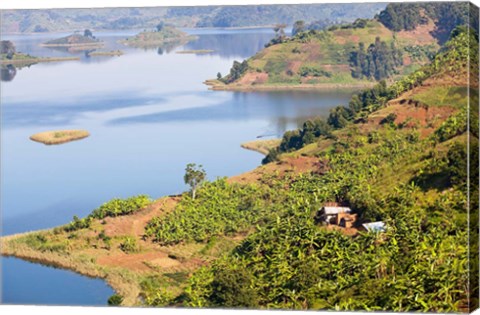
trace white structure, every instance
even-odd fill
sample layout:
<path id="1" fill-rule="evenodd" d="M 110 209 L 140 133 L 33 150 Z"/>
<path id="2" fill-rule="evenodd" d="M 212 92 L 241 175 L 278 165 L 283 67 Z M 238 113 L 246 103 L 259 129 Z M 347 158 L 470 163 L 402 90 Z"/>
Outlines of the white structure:
<path id="1" fill-rule="evenodd" d="M 368 233 L 369 232 L 385 232 L 386 228 L 386 227 L 385 223 L 381 221 L 376 221 L 378 222 L 374 222 L 362 224 L 362 225 Z"/>

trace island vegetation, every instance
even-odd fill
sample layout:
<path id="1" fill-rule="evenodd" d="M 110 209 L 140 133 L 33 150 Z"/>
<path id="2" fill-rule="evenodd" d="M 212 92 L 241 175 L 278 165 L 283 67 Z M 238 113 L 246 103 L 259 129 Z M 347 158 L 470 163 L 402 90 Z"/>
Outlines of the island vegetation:
<path id="1" fill-rule="evenodd" d="M 0 41 L 0 64 L 2 67 L 2 69 L 6 69 L 11 72 L 12 67 L 15 66 L 22 67 L 27 66 L 41 62 L 52 62 L 74 60 L 78 60 L 81 58 L 75 57 L 39 57 L 33 56 L 19 52 L 17 52 L 14 43 L 8 40 Z M 11 66 L 9 70 L 7 66 Z"/>
<path id="2" fill-rule="evenodd" d="M 342 27 L 322 33 L 300 32 L 292 39 L 283 38 L 279 27 L 277 42 L 265 49 L 270 52 L 278 50 L 284 61 L 291 54 L 303 54 L 302 36 L 312 36 L 305 44 L 327 39 L 343 52 L 339 32 L 358 35 L 360 39 L 339 57 L 314 45 L 329 63 L 347 62 L 355 51 L 358 71 L 365 81 L 376 85 L 354 95 L 348 105 L 335 107 L 326 118 L 311 118 L 300 129 L 286 132 L 281 140 L 271 146 L 262 166 L 238 176 L 207 181 L 204 169 L 194 164 L 187 165 L 184 180 L 192 189 L 180 195 L 151 200 L 146 195 L 111 200 L 94 210 L 85 218 L 74 217 L 72 222 L 53 229 L 3 237 L 1 241 L 1 253 L 74 270 L 87 275 L 105 278 L 117 293 L 108 300 L 110 305 L 129 305 L 239 308 L 446 312 L 466 312 L 478 306 L 478 278 L 478 250 L 478 238 L 469 239 L 469 231 L 478 231 L 478 202 L 478 164 L 467 164 L 467 154 L 473 161 L 478 159 L 478 145 L 478 106 L 469 110 L 468 104 L 478 104 L 478 32 L 465 25 L 453 28 L 449 38 L 430 60 L 425 60 L 416 69 L 394 81 L 375 76 L 380 70 L 386 76 L 402 65 L 395 65 L 396 49 L 405 46 L 405 41 L 395 41 L 392 32 L 379 21 L 370 20 L 362 28 Z M 324 224 L 318 217 L 319 209 L 329 203 L 348 205 L 357 216 L 351 228 Z M 256 68 L 278 77 L 283 69 L 275 62 L 260 64 L 265 50 L 251 60 L 235 63 L 230 74 L 222 79 L 236 82 Z M 323 67 L 299 65 L 295 76 L 306 75 L 322 82 L 337 80 L 339 71 Z M 362 67 L 362 61 L 380 57 L 392 60 L 392 69 Z M 388 228 L 375 232 L 361 229 L 363 223 L 382 221 Z M 365 58 L 360 58 L 360 42 L 365 42 Z M 467 199 L 469 190 L 475 195 Z"/>
<path id="3" fill-rule="evenodd" d="M 197 38 L 195 36 L 191 36 L 173 27 L 160 22 L 156 26 L 155 30 L 149 31 L 144 31 L 132 37 L 127 38 L 118 42 L 128 46 L 143 48 L 148 47 L 161 47 L 165 45 L 179 44 L 184 44 Z"/>
<path id="4" fill-rule="evenodd" d="M 61 144 L 73 141 L 82 139 L 87 137 L 90 135 L 88 131 L 82 130 L 56 130 L 52 131 L 48 131 L 37 133 L 31 136 L 30 139 L 33 141 L 39 142 L 48 145 L 54 145 Z"/>
<path id="5" fill-rule="evenodd" d="M 83 50 L 92 49 L 92 47 L 100 47 L 104 45 L 104 42 L 97 39 L 89 29 L 85 29 L 83 34 L 77 33 L 64 37 L 48 41 L 40 45 L 47 47 L 59 47 L 74 48 L 78 50 Z"/>

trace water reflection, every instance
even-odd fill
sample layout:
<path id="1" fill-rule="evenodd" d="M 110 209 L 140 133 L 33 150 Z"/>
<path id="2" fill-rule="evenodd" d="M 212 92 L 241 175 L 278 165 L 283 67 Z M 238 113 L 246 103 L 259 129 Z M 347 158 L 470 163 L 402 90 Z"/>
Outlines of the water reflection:
<path id="1" fill-rule="evenodd" d="M 255 54 L 262 49 L 263 49 L 265 44 L 270 41 L 274 34 L 270 32 L 246 33 L 234 33 L 210 34 L 198 34 L 198 39 L 185 45 L 185 50 L 197 50 L 204 49 L 213 50 L 212 54 L 218 55 L 223 58 L 232 58 L 236 57 L 247 58 Z M 244 44 L 248 41 L 248 45 Z"/>
<path id="2" fill-rule="evenodd" d="M 17 73 L 17 69 L 12 65 L 2 65 L 0 69 L 0 73 L 1 81 L 7 82 L 12 81 L 15 77 Z"/>

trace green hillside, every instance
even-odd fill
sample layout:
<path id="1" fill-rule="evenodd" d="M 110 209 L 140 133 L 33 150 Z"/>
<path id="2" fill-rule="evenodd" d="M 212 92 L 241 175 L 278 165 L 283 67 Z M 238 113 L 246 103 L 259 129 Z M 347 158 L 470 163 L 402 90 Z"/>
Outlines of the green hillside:
<path id="1" fill-rule="evenodd" d="M 207 82 L 215 89 L 254 89 L 279 86 L 285 87 L 326 86 L 360 86 L 384 79 L 394 80 L 417 69 L 431 59 L 444 40 L 446 30 L 450 32 L 455 26 L 469 23 L 469 5 L 459 4 L 432 3 L 434 4 L 416 4 L 412 7 L 407 4 L 390 5 L 374 19 L 359 19 L 350 24 L 334 25 L 324 31 L 311 30 L 297 31 L 295 36 L 289 37 L 282 31 L 282 26 L 278 26 L 276 36 L 264 49 L 242 63 L 234 63 L 230 73 L 219 80 Z M 453 21 L 446 25 L 447 18 Z M 401 19 L 409 22 L 399 23 Z"/>
<path id="2" fill-rule="evenodd" d="M 465 312 L 478 306 L 478 251 L 468 251 L 469 245 L 478 248 L 478 240 L 469 243 L 468 208 L 473 221 L 472 232 L 478 228 L 478 195 L 467 205 L 467 153 L 473 160 L 478 161 L 478 109 L 470 112 L 474 128 L 467 130 L 468 97 L 464 90 L 471 89 L 470 102 L 478 105 L 478 79 L 470 83 L 463 74 L 470 70 L 478 73 L 478 37 L 463 30 L 455 34 L 430 65 L 388 87 L 383 84 L 354 96 L 349 107 L 334 108 L 328 118 L 306 122 L 301 129 L 285 134 L 278 150 L 271 158 L 279 168 L 290 159 L 312 156 L 319 160 L 311 174 L 280 173 L 261 179 L 272 191 L 257 190 L 259 195 L 248 196 L 255 206 L 248 208 L 255 213 L 257 207 L 268 213 L 245 240 L 227 255 L 198 271 L 189 280 L 180 300 L 185 306 L 307 309 L 445 312 Z M 355 209 L 361 222 L 384 221 L 388 227 L 385 233 L 360 233 L 352 237 L 346 229 L 328 229 L 317 222 L 317 210 L 326 202 L 341 202 Z M 438 104 L 436 98 L 429 99 L 425 90 L 443 89 L 451 96 Z M 471 191 L 478 192 L 478 164 L 472 166 Z M 171 218 L 167 217 L 159 225 L 157 239 L 163 242 L 169 234 L 162 228 Z M 189 225 L 175 216 L 176 228 L 169 231 L 188 231 Z M 472 151 L 467 151 L 467 135 L 469 131 Z M 472 274 L 470 288 L 466 283 Z M 188 220 L 186 210 L 182 220 Z M 421 94 L 422 101 L 414 101 Z M 473 261 L 469 267 L 469 254 Z"/>
<path id="3" fill-rule="evenodd" d="M 85 218 L 74 217 L 71 223 L 51 230 L 34 232 L 2 238 L 1 254 L 32 259 L 75 270 L 86 275 L 105 278 L 117 291 L 109 302 L 124 305 L 318 310 L 375 311 L 468 312 L 478 307 L 478 239 L 468 231 L 478 232 L 478 164 L 471 162 L 468 182 L 467 159 L 478 160 L 478 35 L 464 26 L 453 30 L 450 38 L 430 63 L 389 85 L 384 81 L 353 96 L 349 104 L 332 109 L 329 116 L 309 120 L 299 129 L 286 132 L 277 148 L 271 149 L 262 166 L 241 175 L 201 183 L 194 196 L 189 192 L 152 201 L 146 196 L 112 200 L 102 205 Z M 355 215 L 351 227 L 325 223 L 319 215 L 319 208 L 333 202 L 350 207 Z M 385 230 L 367 232 L 361 225 L 378 221 L 385 223 Z M 467 71 L 472 73 L 472 81 L 468 81 Z"/>

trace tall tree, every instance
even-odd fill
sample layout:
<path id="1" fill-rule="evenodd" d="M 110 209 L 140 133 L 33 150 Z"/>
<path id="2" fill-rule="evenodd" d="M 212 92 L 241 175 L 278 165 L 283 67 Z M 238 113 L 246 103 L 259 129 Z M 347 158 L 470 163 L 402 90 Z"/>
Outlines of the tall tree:
<path id="1" fill-rule="evenodd" d="M 206 177 L 206 173 L 204 169 L 203 170 L 202 165 L 197 166 L 197 165 L 193 163 L 190 163 L 186 166 L 184 178 L 185 183 L 189 185 L 191 188 L 192 195 L 192 199 L 195 199 L 196 195 L 196 191 L 197 189 L 205 179 Z"/>
<path id="2" fill-rule="evenodd" d="M 292 35 L 294 36 L 299 33 L 305 31 L 306 27 L 305 22 L 303 20 L 299 20 L 294 23 L 292 30 Z"/>

